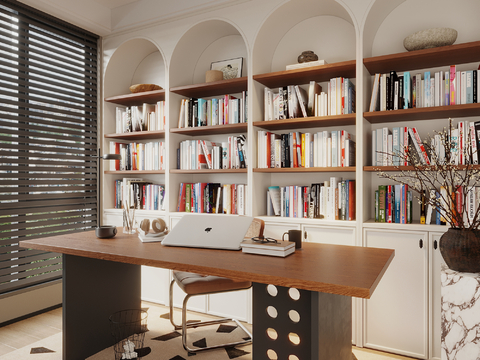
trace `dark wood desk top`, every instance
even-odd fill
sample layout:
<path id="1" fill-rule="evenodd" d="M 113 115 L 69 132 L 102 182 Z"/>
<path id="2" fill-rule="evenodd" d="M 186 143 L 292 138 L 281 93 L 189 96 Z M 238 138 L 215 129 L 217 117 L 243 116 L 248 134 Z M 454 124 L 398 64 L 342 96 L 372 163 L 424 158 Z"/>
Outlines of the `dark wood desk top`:
<path id="1" fill-rule="evenodd" d="M 370 297 L 394 256 L 394 250 L 349 246 L 332 245 L 303 242 L 303 248 L 285 258 L 248 254 L 238 251 L 216 250 L 189 248 L 167 247 L 157 243 L 142 243 L 136 235 L 125 235 L 119 228 L 119 233 L 114 239 L 98 239 L 93 231 L 21 241 L 19 246 L 77 256 L 178 270 L 227 277 L 235 279 L 335 294 L 364 298 Z"/>

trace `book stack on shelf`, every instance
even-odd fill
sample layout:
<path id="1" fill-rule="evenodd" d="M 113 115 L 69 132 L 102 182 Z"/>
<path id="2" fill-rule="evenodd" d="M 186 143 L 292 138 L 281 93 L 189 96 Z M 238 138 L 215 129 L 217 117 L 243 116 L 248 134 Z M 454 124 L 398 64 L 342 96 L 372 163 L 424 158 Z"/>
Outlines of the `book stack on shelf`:
<path id="1" fill-rule="evenodd" d="M 208 213 L 216 213 L 245 215 L 246 203 L 247 185 L 243 184 L 200 183 L 180 183 L 177 206 L 177 212 Z"/>
<path id="2" fill-rule="evenodd" d="M 112 161 L 110 164 L 110 170 L 114 171 L 135 170 L 165 170 L 165 161 L 166 155 L 165 142 L 159 141 L 144 143 L 139 143 L 135 142 L 129 143 L 123 143 L 112 141 L 110 141 L 110 153 L 121 154 L 121 160 Z"/>
<path id="3" fill-rule="evenodd" d="M 165 196 L 165 185 L 157 184 L 138 178 L 126 178 L 115 180 L 115 208 L 119 209 L 123 208 L 124 199 L 127 199 L 129 204 L 135 204 L 136 208 L 140 210 L 165 210 L 164 202 Z"/>
<path id="4" fill-rule="evenodd" d="M 394 185 L 380 185 L 375 192 L 375 221 L 383 223 L 393 223 L 408 224 L 412 223 L 413 203 L 412 205 L 413 196 L 412 191 L 408 190 L 408 185 L 398 184 Z"/>
<path id="5" fill-rule="evenodd" d="M 276 216 L 298 218 L 323 218 L 329 220 L 345 220 L 350 221 L 355 220 L 355 180 L 346 180 L 336 177 L 331 177 L 330 180 L 323 183 L 316 183 L 309 186 L 269 186 L 267 193 L 267 216 Z"/>
<path id="6" fill-rule="evenodd" d="M 308 91 L 297 85 L 292 85 L 281 87 L 274 90 L 265 87 L 264 94 L 264 121 L 320 116 L 348 114 L 355 113 L 355 86 L 350 79 L 346 78 L 338 77 L 330 79 L 327 92 L 322 91 L 322 87 L 315 81 L 310 81 Z"/>
<path id="7" fill-rule="evenodd" d="M 186 140 L 181 142 L 178 150 L 177 169 L 188 170 L 213 169 L 238 169 L 247 167 L 246 148 L 246 138 L 242 135 L 237 136 L 228 136 L 227 141 L 223 142 L 213 142 L 206 140 Z"/>
<path id="8" fill-rule="evenodd" d="M 478 94 L 480 90 L 480 82 L 477 80 L 480 74 L 480 70 L 476 70 L 458 71 L 456 65 L 452 65 L 447 69 L 433 73 L 429 71 L 422 73 L 413 74 L 408 71 L 398 74 L 393 70 L 388 74 L 375 73 L 370 104 L 369 111 L 382 111 L 415 108 L 424 108 L 438 106 L 445 106 L 459 104 L 465 104 L 478 103 Z"/>
<path id="9" fill-rule="evenodd" d="M 145 103 L 141 106 L 121 107 L 116 107 L 116 133 L 118 134 L 142 131 L 150 131 L 165 130 L 165 101 L 159 101 L 155 104 L 149 104 Z"/>
<path id="10" fill-rule="evenodd" d="M 240 99 L 232 95 L 225 95 L 219 98 L 206 99 L 200 98 L 189 98 L 181 100 L 178 124 L 178 128 L 210 126 L 239 123 L 244 123 L 248 122 L 248 115 L 247 106 L 248 96 L 247 91 L 243 91 Z"/>
<path id="11" fill-rule="evenodd" d="M 429 165 L 442 164 L 445 160 L 445 149 L 438 133 L 431 136 L 428 143 L 422 141 L 420 135 L 415 127 L 394 127 L 391 131 L 388 127 L 372 130 L 372 166 L 405 166 L 410 165 L 405 160 L 405 147 L 408 146 L 415 151 L 415 158 L 419 160 L 422 165 Z M 456 128 L 451 129 L 449 136 L 453 154 L 452 157 L 455 165 L 478 164 L 479 162 L 477 150 L 480 144 L 480 121 L 473 122 L 465 121 L 458 121 Z M 471 148 L 471 154 L 467 153 L 467 148 Z"/>
<path id="12" fill-rule="evenodd" d="M 351 134 L 344 130 L 334 131 L 321 131 L 313 134 L 311 133 L 292 132 L 284 134 L 277 134 L 262 130 L 257 132 L 258 140 L 258 168 L 294 168 L 303 167 L 307 168 L 314 167 L 344 167 L 355 166 L 355 143 L 352 139 Z"/>
<path id="13" fill-rule="evenodd" d="M 287 241 L 275 241 L 277 242 L 269 241 L 263 242 L 252 240 L 244 240 L 241 244 L 242 252 L 252 254 L 265 255 L 272 256 L 285 257 L 295 252 L 295 243 Z"/>

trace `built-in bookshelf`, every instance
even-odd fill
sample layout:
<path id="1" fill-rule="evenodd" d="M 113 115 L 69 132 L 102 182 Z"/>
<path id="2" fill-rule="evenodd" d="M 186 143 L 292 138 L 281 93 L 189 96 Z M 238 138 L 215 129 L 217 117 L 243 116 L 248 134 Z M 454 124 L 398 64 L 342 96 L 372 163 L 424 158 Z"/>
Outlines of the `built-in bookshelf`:
<path id="1" fill-rule="evenodd" d="M 129 171 L 123 172 L 106 170 L 104 179 L 105 209 L 113 209 L 113 202 L 108 197 L 114 179 L 139 175 L 149 181 L 166 184 L 166 209 L 159 213 L 171 222 L 182 215 L 176 211 L 180 183 L 207 183 L 244 184 L 248 185 L 246 214 L 264 219 L 271 234 L 277 235 L 291 228 L 300 228 L 309 233 L 308 242 L 314 239 L 313 230 L 317 229 L 322 235 L 312 241 L 329 241 L 336 237 L 329 234 L 349 230 L 349 245 L 378 246 L 370 240 L 376 231 L 382 240 L 389 240 L 391 234 L 410 240 L 419 234 L 426 240 L 430 234 L 445 232 L 444 225 L 420 225 L 418 205 L 414 202 L 412 224 L 394 224 L 374 222 L 374 195 L 379 185 L 387 184 L 388 180 L 378 178 L 378 171 L 413 170 L 411 166 L 371 166 L 371 132 L 384 126 L 416 126 L 423 140 L 431 129 L 442 129 L 449 118 L 473 120 L 480 115 L 480 103 L 368 112 L 373 80 L 375 73 L 414 71 L 435 71 L 438 67 L 467 64 L 473 69 L 480 63 L 480 42 L 471 34 L 465 36 L 466 29 L 457 8 L 453 16 L 446 16 L 443 7 L 437 21 L 430 19 L 427 26 L 450 23 L 459 29 L 459 43 L 450 46 L 414 51 L 403 51 L 402 40 L 410 30 L 405 28 L 424 22 L 425 8 L 435 6 L 433 0 L 394 0 L 390 2 L 372 1 L 359 18 L 355 18 L 355 9 L 347 9 L 343 2 L 328 0 L 317 1 L 293 0 L 272 7 L 261 20 L 253 19 L 230 22 L 211 18 L 206 14 L 199 14 L 199 22 L 192 26 L 183 21 L 175 46 L 147 28 L 138 31 L 146 38 L 140 39 L 136 35 L 120 34 L 125 43 L 107 40 L 106 50 L 123 55 L 106 62 L 107 73 L 113 69 L 106 78 L 107 96 L 104 101 L 104 149 L 110 140 L 130 142 L 160 139 L 165 140 L 168 161 L 166 170 L 149 172 Z M 331 131 L 345 129 L 352 134 L 357 145 L 356 167 L 257 168 L 257 132 L 264 130 L 274 133 Z M 267 215 L 266 194 L 270 186 L 305 186 L 328 181 L 332 176 L 356 181 L 356 221 L 341 221 L 322 219 L 296 219 Z M 335 76 L 355 80 L 357 113 L 264 121 L 264 89 L 292 85 L 307 86 L 311 80 L 324 85 Z M 248 146 L 248 169 L 205 169 L 185 170 L 177 169 L 177 150 L 181 141 L 201 139 L 218 141 L 227 136 L 241 135 L 246 135 Z M 206 98 L 240 93 L 248 90 L 248 123 L 178 128 L 179 111 L 182 98 Z M 166 131 L 118 134 L 106 125 L 114 120 L 114 106 L 133 106 L 165 100 L 168 111 Z M 134 83 L 132 73 L 125 72 L 126 66 L 137 68 L 154 50 L 164 55 L 171 52 L 155 49 L 164 45 L 172 52 L 162 64 L 169 63 L 157 82 L 167 89 L 145 93 L 128 94 L 128 87 Z M 212 61 L 240 57 L 248 66 L 240 78 L 204 83 L 205 75 Z M 314 50 L 328 64 L 286 71 L 284 66 L 295 63 L 300 50 Z M 362 345 L 369 344 L 399 353 L 393 345 L 380 343 L 368 331 L 369 325 L 361 326 L 357 324 L 353 342 Z M 402 353 L 423 358 L 439 358 L 433 355 L 407 349 Z M 434 328 L 435 324 L 415 324 L 401 334 L 403 339 L 414 328 Z M 479 6 L 465 0 L 460 0 L 458 6 L 464 6 L 476 13 Z M 253 36 L 245 29 L 257 24 L 258 29 Z M 392 302 L 402 308 L 402 295 Z M 399 246 L 398 261 L 402 261 L 404 248 Z M 367 322 L 365 314 L 357 314 L 357 320 Z M 132 61 L 122 61 L 127 53 L 132 55 Z M 370 305 L 368 314 L 375 313 L 375 305 Z M 424 258 L 433 257 L 437 253 L 432 250 Z M 424 304 L 416 304 L 418 308 L 429 309 Z M 144 72 L 155 74 L 155 68 Z M 146 49 L 138 57 L 138 49 Z M 425 336 L 415 336 L 424 342 Z M 418 278 L 416 273 L 408 281 Z M 417 6 L 424 10 L 414 11 Z M 472 24 L 475 29 L 480 25 Z"/>

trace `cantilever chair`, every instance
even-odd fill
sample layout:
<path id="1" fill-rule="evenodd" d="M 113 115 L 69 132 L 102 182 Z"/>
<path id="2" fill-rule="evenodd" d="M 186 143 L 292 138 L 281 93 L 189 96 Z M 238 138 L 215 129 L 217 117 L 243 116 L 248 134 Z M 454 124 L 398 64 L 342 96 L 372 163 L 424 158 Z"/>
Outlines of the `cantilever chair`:
<path id="1" fill-rule="evenodd" d="M 192 296 L 207 295 L 249 289 L 253 284 L 249 281 L 237 281 L 222 277 L 214 276 L 202 275 L 194 273 L 178 271 L 173 271 L 173 279 L 170 284 L 169 295 L 170 320 L 176 331 L 182 329 L 182 340 L 183 346 L 188 352 L 193 353 L 200 351 L 218 348 L 227 347 L 248 343 L 252 341 L 252 335 L 237 319 L 225 318 L 209 321 L 187 323 L 186 315 L 187 311 L 187 302 Z M 245 340 L 193 349 L 187 346 L 187 328 L 204 326 L 223 323 L 234 321 L 248 336 Z M 183 303 L 182 310 L 182 324 L 178 325 L 174 322 L 173 315 L 173 287 L 175 283 L 186 293 Z M 244 238 L 263 236 L 264 225 L 264 221 L 260 219 L 254 218 Z"/>

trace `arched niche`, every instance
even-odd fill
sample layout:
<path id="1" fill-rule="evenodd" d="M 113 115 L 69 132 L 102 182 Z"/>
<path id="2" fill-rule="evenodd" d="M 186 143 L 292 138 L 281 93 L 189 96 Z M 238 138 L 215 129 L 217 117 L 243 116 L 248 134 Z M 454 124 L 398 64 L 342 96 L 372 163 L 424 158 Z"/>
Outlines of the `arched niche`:
<path id="1" fill-rule="evenodd" d="M 165 61 L 158 47 L 148 39 L 132 39 L 119 46 L 112 55 L 106 67 L 104 81 L 104 96 L 108 97 L 130 93 L 129 86 L 136 84 L 144 83 L 155 84 L 164 87 L 166 83 Z"/>
<path id="2" fill-rule="evenodd" d="M 458 33 L 456 44 L 474 41 L 478 41 L 478 35 L 480 31 L 480 23 L 477 18 L 480 11 L 480 1 L 458 0 L 452 7 L 452 2 L 447 0 L 401 0 L 383 1 L 378 0 L 373 1 L 365 20 L 363 44 L 364 44 L 364 57 L 368 57 L 398 53 L 408 51 L 402 46 L 405 38 L 415 32 L 431 28 L 442 27 L 454 28 Z"/>
<path id="3" fill-rule="evenodd" d="M 253 73 L 258 74 L 285 70 L 286 65 L 297 63 L 297 59 L 301 52 L 307 50 L 315 51 L 319 58 L 331 63 L 350 60 L 354 60 L 356 56 L 356 31 L 352 20 L 347 10 L 334 0 L 319 1 L 303 0 L 289 2 L 274 10 L 263 24 L 256 37 L 253 49 Z"/>
<path id="4" fill-rule="evenodd" d="M 170 71 L 170 87 L 204 83 L 205 81 L 205 74 L 210 68 L 212 62 L 242 57 L 243 63 L 242 76 L 247 76 L 247 66 L 248 52 L 244 38 L 237 28 L 228 22 L 221 20 L 209 20 L 197 24 L 193 26 L 181 37 L 174 50 L 171 60 Z"/>

